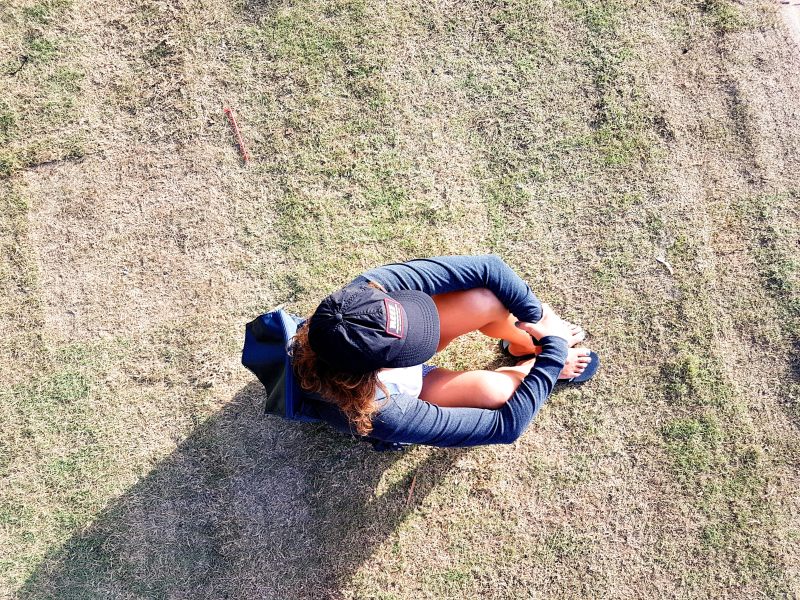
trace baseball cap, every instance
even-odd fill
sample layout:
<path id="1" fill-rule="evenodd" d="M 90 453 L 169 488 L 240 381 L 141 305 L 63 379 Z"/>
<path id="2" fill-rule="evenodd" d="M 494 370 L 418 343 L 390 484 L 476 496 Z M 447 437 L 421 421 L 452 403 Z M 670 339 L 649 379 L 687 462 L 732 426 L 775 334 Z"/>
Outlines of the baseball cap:
<path id="1" fill-rule="evenodd" d="M 309 320 L 309 344 L 324 363 L 342 372 L 361 374 L 380 369 L 412 366 L 423 363 L 435 354 L 439 341 L 439 318 L 437 309 L 430 296 L 420 291 L 406 290 L 387 293 L 365 284 L 354 284 L 335 292 L 324 299 Z"/>

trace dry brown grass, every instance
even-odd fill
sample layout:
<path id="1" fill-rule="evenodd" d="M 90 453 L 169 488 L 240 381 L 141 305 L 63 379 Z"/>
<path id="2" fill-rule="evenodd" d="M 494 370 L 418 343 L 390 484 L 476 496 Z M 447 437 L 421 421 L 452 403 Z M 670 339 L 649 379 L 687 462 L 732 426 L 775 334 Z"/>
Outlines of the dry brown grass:
<path id="1" fill-rule="evenodd" d="M 800 595 L 800 490 L 798 345 L 798 207 L 800 59 L 773 3 L 722 0 L 637 3 L 628 0 L 368 3 L 357 0 L 274 2 L 137 1 L 98 6 L 85 0 L 25 0 L 0 7 L 0 249 L 0 597 L 121 598 L 792 597 Z M 515 446 L 454 451 L 416 448 L 402 455 L 379 455 L 324 428 L 265 419 L 258 413 L 258 387 L 237 363 L 243 323 L 278 302 L 304 314 L 326 293 L 369 266 L 423 255 L 498 251 L 546 299 L 586 326 L 605 366 L 591 386 L 557 392 L 528 433 Z M 437 360 L 465 369 L 497 360 L 491 344 L 477 335 L 460 341 Z M 222 113 L 225 102 L 236 108 L 254 161 L 242 167 Z"/>

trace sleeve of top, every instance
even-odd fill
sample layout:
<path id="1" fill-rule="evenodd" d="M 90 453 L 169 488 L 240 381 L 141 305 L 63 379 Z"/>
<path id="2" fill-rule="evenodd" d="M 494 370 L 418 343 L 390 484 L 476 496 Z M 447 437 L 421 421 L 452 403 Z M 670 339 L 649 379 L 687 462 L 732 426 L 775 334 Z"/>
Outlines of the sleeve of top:
<path id="1" fill-rule="evenodd" d="M 549 336 L 541 340 L 543 349 L 534 366 L 508 402 L 501 409 L 455 408 L 441 407 L 404 394 L 395 395 L 379 411 L 373 419 L 372 437 L 389 442 L 399 442 L 446 447 L 463 447 L 490 444 L 509 444 L 521 436 L 552 391 L 567 355 L 567 342 L 561 338 Z"/>
<path id="2" fill-rule="evenodd" d="M 490 289 L 511 313 L 523 321 L 534 323 L 540 320 L 542 316 L 541 304 L 529 287 L 500 257 L 495 255 L 484 255 L 480 256 L 445 256 L 414 260 L 403 263 L 390 264 L 367 271 L 350 283 L 374 281 L 384 286 L 388 292 L 403 290 L 418 290 L 432 295 L 481 287 Z"/>

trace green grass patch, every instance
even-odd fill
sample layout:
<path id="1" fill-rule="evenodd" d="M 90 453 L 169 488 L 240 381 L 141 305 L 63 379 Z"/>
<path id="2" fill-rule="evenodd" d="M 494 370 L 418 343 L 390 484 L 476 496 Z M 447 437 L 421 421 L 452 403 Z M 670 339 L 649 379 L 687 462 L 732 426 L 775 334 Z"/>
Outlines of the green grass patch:
<path id="1" fill-rule="evenodd" d="M 772 457 L 761 450 L 757 414 L 738 390 L 735 373 L 726 363 L 730 359 L 723 354 L 731 345 L 718 318 L 726 305 L 718 296 L 724 268 L 715 263 L 704 231 L 674 225 L 675 219 L 668 214 L 652 220 L 648 227 L 656 240 L 667 239 L 666 255 L 672 265 L 676 293 L 669 325 L 669 345 L 673 354 L 661 365 L 659 388 L 674 415 L 659 429 L 670 472 L 678 486 L 677 495 L 694 522 L 703 524 L 682 542 L 680 556 L 696 556 L 698 564 L 679 564 L 686 580 L 705 586 L 716 574 L 725 573 L 727 585 L 748 586 L 778 597 L 786 592 L 786 580 L 781 557 L 772 540 L 782 532 L 778 523 L 780 511 L 766 494 L 783 459 Z M 753 222 L 752 215 L 744 217 L 752 208 L 738 207 L 738 218 L 730 222 L 736 227 Z M 759 297 L 759 290 L 752 291 L 750 281 L 737 282 L 737 293 Z M 711 217 L 704 215 L 695 222 L 702 225 Z M 758 300 L 746 305 L 758 310 Z M 670 232 L 665 238 L 658 230 Z"/>
<path id="2" fill-rule="evenodd" d="M 0 180 L 7 179 L 19 172 L 42 163 L 79 158 L 85 154 L 86 131 L 82 126 L 71 127 L 68 133 L 61 128 L 67 124 L 75 125 L 81 109 L 78 99 L 82 93 L 82 83 L 86 74 L 76 66 L 80 60 L 81 39 L 66 30 L 63 17 L 72 5 L 71 1 L 45 0 L 28 6 L 11 9 L 10 18 L 0 29 L 0 33 L 19 46 L 16 57 L 8 61 L 5 70 L 8 77 L 0 86 Z"/>
<path id="3" fill-rule="evenodd" d="M 81 91 L 81 86 L 82 82 L 85 78 L 85 74 L 83 71 L 63 66 L 56 69 L 52 74 L 47 77 L 47 82 L 53 90 L 64 95 L 75 94 Z"/>
<path id="4" fill-rule="evenodd" d="M 325 79 L 331 79 L 337 86 L 343 84 L 346 92 L 374 109 L 383 106 L 386 97 L 380 74 L 386 58 L 377 49 L 381 35 L 371 35 L 365 21 L 366 5 L 359 1 L 348 1 L 322 9 L 316 6 L 292 9 L 278 9 L 274 15 L 255 26 L 247 27 L 241 31 L 236 41 L 249 51 L 262 52 L 279 66 L 279 74 L 293 80 L 307 89 L 322 85 Z"/>
<path id="5" fill-rule="evenodd" d="M 800 423 L 800 383 L 792 382 L 787 384 L 784 397 L 784 402 L 787 410 L 796 422 Z"/>
<path id="6" fill-rule="evenodd" d="M 57 42 L 40 35 L 34 35 L 26 40 L 26 54 L 31 61 L 38 62 L 47 62 L 53 59 L 58 54 L 58 46 Z"/>
<path id="7" fill-rule="evenodd" d="M 144 414 L 163 404 L 177 407 L 180 401 L 159 376 L 167 368 L 154 362 L 146 352 L 154 347 L 152 341 L 110 340 L 88 343 L 73 343 L 37 349 L 38 368 L 19 384 L 0 390 L 3 425 L 0 442 L 0 477 L 15 483 L 0 490 L 0 520 L 7 523 L 8 543 L 15 545 L 18 558 L 5 579 L 25 580 L 48 553 L 54 553 L 65 541 L 71 557 L 75 560 L 67 588 L 81 591 L 81 581 L 99 581 L 105 571 L 94 571 L 85 560 L 98 569 L 105 559 L 101 551 L 94 557 L 86 553 L 87 539 L 79 532 L 108 505 L 110 499 L 128 487 L 137 474 L 144 474 L 153 466 L 146 453 L 142 455 L 138 445 L 149 434 L 150 422 L 145 422 Z M 109 373 L 135 383 L 121 400 L 118 386 L 109 385 Z M 164 361 L 191 361 L 193 356 L 171 353 Z M 137 381 L 134 374 L 141 371 L 156 373 L 152 380 Z M 203 390 L 191 395 L 194 409 L 203 401 Z M 120 373 L 120 364 L 133 365 L 133 373 Z M 195 383 L 195 377 L 185 376 L 179 381 Z M 213 480 L 215 471 L 209 462 L 207 472 Z M 139 403 L 139 412 L 130 412 L 131 404 Z M 187 424 L 176 422 L 176 432 Z M 209 364 L 206 360 L 191 375 Z M 160 343 L 155 347 L 164 353 L 164 344 Z M 187 364 L 179 363 L 176 368 L 185 369 Z"/>
<path id="8" fill-rule="evenodd" d="M 589 546 L 587 540 L 568 527 L 562 527 L 553 531 L 546 539 L 543 547 L 544 561 L 555 564 L 559 564 L 584 554 L 586 554 Z"/>
<path id="9" fill-rule="evenodd" d="M 50 24 L 61 15 L 72 5 L 72 0 L 42 0 L 31 5 L 23 7 L 22 12 L 27 19 L 38 24 Z"/>
<path id="10" fill-rule="evenodd" d="M 594 283 L 600 287 L 607 289 L 618 289 L 620 282 L 632 272 L 635 262 L 635 258 L 629 245 L 617 240 L 609 240 L 603 246 L 603 253 L 601 258 L 593 267 L 593 273 Z"/>
<path id="11" fill-rule="evenodd" d="M 662 431 L 667 444 L 668 451 L 673 460 L 679 480 L 685 483 L 691 481 L 699 474 L 708 472 L 716 462 L 717 451 L 722 440 L 722 434 L 717 420 L 712 416 L 704 416 L 697 418 L 675 419 L 667 424 Z"/>
<path id="12" fill-rule="evenodd" d="M 743 199 L 733 208 L 740 224 L 744 224 L 751 241 L 750 251 L 757 264 L 762 283 L 767 292 L 776 302 L 779 308 L 781 329 L 793 340 L 800 339 L 800 262 L 793 244 L 796 206 L 800 196 L 796 191 L 791 190 L 782 195 L 766 195 Z"/>
<path id="13" fill-rule="evenodd" d="M 709 273 L 700 269 L 689 269 L 682 278 L 681 285 L 684 292 L 677 306 L 675 331 L 680 333 L 674 343 L 678 353 L 661 367 L 661 384 L 665 397 L 676 411 L 683 414 L 668 421 L 660 430 L 674 479 L 679 483 L 686 502 L 704 523 L 696 538 L 684 543 L 700 556 L 713 557 L 717 570 L 724 564 L 739 585 L 754 585 L 763 590 L 785 590 L 780 563 L 768 538 L 776 525 L 774 508 L 765 494 L 773 467 L 770 461 L 752 441 L 755 433 L 745 400 L 738 395 L 725 369 L 715 342 L 717 335 L 714 325 L 709 324 L 712 297 L 706 290 Z M 688 234 L 678 235 L 673 252 L 682 272 L 686 265 L 697 264 L 700 258 L 694 236 Z M 708 567 L 699 566 L 690 568 L 692 578 L 702 582 L 709 577 Z"/>
<path id="14" fill-rule="evenodd" d="M 673 419 L 663 427 L 662 432 L 675 475 L 706 521 L 696 540 L 686 540 L 686 546 L 698 545 L 698 551 L 730 565 L 739 584 L 754 584 L 778 594 L 785 592 L 785 584 L 773 546 L 762 537 L 756 537 L 756 532 L 766 532 L 775 527 L 775 515 L 766 494 L 770 467 L 761 450 L 743 443 L 745 438 L 736 423 L 724 424 L 710 412 L 697 417 Z M 702 578 L 707 576 L 702 568 L 695 576 Z"/>
<path id="15" fill-rule="evenodd" d="M 80 494 L 74 494 L 75 490 L 83 487 L 86 483 L 90 483 L 107 471 L 107 465 L 103 455 L 103 449 L 95 446 L 84 446 L 70 452 L 66 455 L 53 458 L 45 463 L 41 472 L 42 482 L 52 491 L 61 491 L 71 493 L 71 504 L 80 505 Z M 71 511 L 62 511 L 63 519 L 59 519 L 59 526 L 67 523 L 67 527 L 73 528 L 78 515 Z"/>
<path id="16" fill-rule="evenodd" d="M 587 47 L 585 58 L 592 74 L 596 94 L 594 130 L 594 142 L 606 167 L 624 167 L 637 160 L 644 160 L 648 157 L 650 145 L 647 136 L 652 124 L 645 111 L 646 99 L 642 97 L 642 90 L 631 73 L 628 65 L 635 59 L 632 43 L 623 31 L 628 7 L 624 2 L 615 0 L 595 3 L 571 2 L 566 3 L 575 16 L 586 27 Z"/>
<path id="17" fill-rule="evenodd" d="M 408 181 L 416 157 L 408 156 L 398 145 L 398 133 L 390 121 L 391 101 L 384 71 L 386 60 L 386 35 L 373 20 L 362 2 L 344 2 L 325 6 L 312 5 L 280 10 L 242 31 L 236 41 L 249 51 L 262 52 L 276 65 L 277 76 L 289 86 L 298 86 L 306 93 L 303 105 L 295 110 L 270 95 L 260 96 L 251 114 L 254 122 L 280 128 L 279 151 L 256 144 L 253 153 L 267 156 L 260 169 L 273 174 L 279 184 L 275 229 L 280 235 L 281 253 L 298 266 L 286 272 L 276 291 L 280 298 L 290 299 L 313 295 L 313 290 L 329 290 L 341 284 L 342 273 L 358 274 L 354 265 L 365 264 L 365 252 L 376 255 L 390 246 L 400 257 L 427 252 L 422 250 L 436 245 L 436 227 L 451 214 L 447 206 L 433 207 Z M 256 224 L 260 217 L 255 214 L 242 231 L 245 243 L 258 245 L 262 236 Z"/>
<path id="18" fill-rule="evenodd" d="M 730 402 L 733 397 L 733 392 L 722 374 L 720 362 L 712 352 L 700 355 L 690 350 L 684 350 L 662 367 L 662 374 L 665 396 L 670 402 L 686 406 L 714 406 L 721 407 Z"/>
<path id="19" fill-rule="evenodd" d="M 74 441 L 91 442 L 94 434 L 88 422 L 91 410 L 89 402 L 90 384 L 85 374 L 69 369 L 38 377 L 2 392 L 2 399 L 13 407 L 19 421 L 22 434 L 33 440 L 37 440 L 46 446 L 57 441 L 59 436 L 66 436 Z"/>
<path id="20" fill-rule="evenodd" d="M 36 408 L 54 408 L 60 405 L 65 405 L 87 398 L 90 390 L 88 379 L 83 374 L 71 371 L 65 371 L 37 379 L 28 384 L 18 386 L 13 390 L 17 406 L 23 409 Z"/>
<path id="21" fill-rule="evenodd" d="M 16 153 L 5 149 L 0 149 L 0 179 L 9 177 L 16 172 L 21 169 L 22 166 Z"/>
<path id="22" fill-rule="evenodd" d="M 4 257 L 0 262 L 0 317 L 3 321 L 3 335 L 0 339 L 0 351 L 6 356 L 18 360 L 22 368 L 15 371 L 18 376 L 37 366 L 42 343 L 40 332 L 37 328 L 41 325 L 42 313 L 41 299 L 39 293 L 39 269 L 28 238 L 29 222 L 28 216 L 29 202 L 19 182 L 0 181 L 0 256 Z"/>
<path id="23" fill-rule="evenodd" d="M 732 33 L 750 27 L 753 23 L 743 14 L 741 6 L 730 0 L 704 0 L 701 4 L 701 8 L 709 17 L 714 28 L 721 33 Z"/>
<path id="24" fill-rule="evenodd" d="M 767 290 L 778 302 L 781 309 L 783 326 L 788 333 L 795 338 L 800 337 L 800 298 L 798 294 L 798 282 L 800 278 L 800 263 L 794 258 L 783 251 L 776 242 L 777 232 L 769 227 L 760 238 L 760 245 L 754 252 L 759 265 L 763 282 Z"/>
<path id="25" fill-rule="evenodd" d="M 526 191 L 523 178 L 516 176 L 506 176 L 491 181 L 485 185 L 486 203 L 490 227 L 489 240 L 489 246 L 492 252 L 502 252 L 505 246 L 509 230 L 514 227 L 513 222 L 517 219 L 524 219 L 524 210 L 530 200 L 530 194 Z"/>
<path id="26" fill-rule="evenodd" d="M 429 586 L 430 591 L 436 593 L 439 597 L 443 597 L 459 590 L 465 590 L 471 579 L 471 574 L 465 570 L 453 567 L 434 571 L 428 576 L 427 586 Z"/>
<path id="27" fill-rule="evenodd" d="M 71 160 L 78 160 L 87 155 L 86 139 L 82 133 L 33 141 L 24 146 L 11 149 L 0 149 L 0 179 L 8 179 L 20 171 L 47 163 Z M 55 104 L 51 105 L 55 110 L 53 117 L 58 116 L 54 121 L 62 122 L 71 115 L 74 104 L 73 99 L 65 99 L 66 104 Z"/>
<path id="28" fill-rule="evenodd" d="M 6 100 L 0 100 L 0 143 L 4 144 L 11 140 L 13 134 L 14 134 L 17 121 L 17 117 L 15 112 Z"/>

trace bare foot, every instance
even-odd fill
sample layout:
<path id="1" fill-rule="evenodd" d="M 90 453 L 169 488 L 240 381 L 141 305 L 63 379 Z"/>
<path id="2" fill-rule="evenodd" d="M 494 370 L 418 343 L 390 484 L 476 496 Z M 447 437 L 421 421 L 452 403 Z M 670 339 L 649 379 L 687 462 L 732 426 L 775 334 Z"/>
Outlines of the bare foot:
<path id="1" fill-rule="evenodd" d="M 591 361 L 589 348 L 569 348 L 568 355 L 563 368 L 559 375 L 559 379 L 571 379 L 581 374 L 586 368 Z M 535 357 L 520 362 L 515 366 L 531 368 L 535 363 Z"/>
<path id="2" fill-rule="evenodd" d="M 568 340 L 568 346 L 572 347 L 581 342 L 586 338 L 586 333 L 581 326 L 568 322 L 567 323 L 570 329 L 571 336 Z"/>
<path id="3" fill-rule="evenodd" d="M 586 333 L 581 326 L 566 321 L 570 331 L 570 337 L 567 341 L 569 347 L 572 347 L 586 339 Z M 542 350 L 541 346 L 534 346 L 534 349 L 532 353 L 527 352 L 522 348 L 514 344 L 510 344 L 508 349 L 512 356 L 520 357 L 529 354 L 533 354 L 538 355 Z"/>

